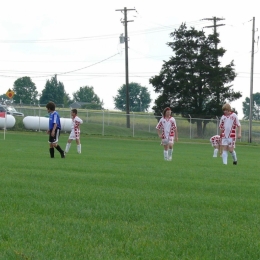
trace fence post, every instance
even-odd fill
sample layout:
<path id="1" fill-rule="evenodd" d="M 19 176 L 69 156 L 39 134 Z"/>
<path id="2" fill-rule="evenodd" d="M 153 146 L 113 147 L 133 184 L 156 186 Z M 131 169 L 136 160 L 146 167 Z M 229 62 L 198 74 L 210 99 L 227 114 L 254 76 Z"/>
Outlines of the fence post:
<path id="1" fill-rule="evenodd" d="M 109 119 L 110 119 L 110 115 L 109 110 L 107 110 L 108 114 L 108 126 L 110 124 Z"/>
<path id="2" fill-rule="evenodd" d="M 150 127 L 151 129 L 150 122 L 150 114 L 148 115 L 149 127 L 149 132 L 151 132 L 151 130 Z"/>
<path id="3" fill-rule="evenodd" d="M 104 136 L 104 125 L 105 124 L 104 120 L 105 122 L 104 117 L 104 109 L 103 112 L 103 125 L 102 132 L 102 136 Z"/>
<path id="4" fill-rule="evenodd" d="M 88 123 L 88 110 L 86 108 L 86 123 Z"/>
<path id="5" fill-rule="evenodd" d="M 38 105 L 39 107 L 39 133 L 40 131 L 40 105 Z"/>
<path id="6" fill-rule="evenodd" d="M 133 114 L 133 136 L 134 138 L 134 134 L 135 120 L 135 116 L 134 112 L 132 112 Z"/>
<path id="7" fill-rule="evenodd" d="M 189 113 L 188 115 L 190 119 L 190 140 L 191 138 L 191 117 Z"/>

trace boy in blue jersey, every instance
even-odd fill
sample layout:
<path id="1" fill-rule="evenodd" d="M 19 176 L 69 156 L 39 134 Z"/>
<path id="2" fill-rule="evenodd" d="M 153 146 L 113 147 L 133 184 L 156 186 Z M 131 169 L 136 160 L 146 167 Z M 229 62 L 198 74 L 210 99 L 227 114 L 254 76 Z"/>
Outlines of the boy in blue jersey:
<path id="1" fill-rule="evenodd" d="M 54 148 L 55 148 L 60 152 L 61 156 L 61 158 L 65 158 L 65 154 L 64 152 L 58 144 L 58 140 L 60 133 L 61 128 L 60 119 L 58 112 L 55 111 L 55 103 L 50 101 L 46 106 L 47 110 L 49 114 L 49 129 L 47 132 L 48 135 L 49 133 L 49 141 L 50 147 L 49 149 L 51 158 L 54 158 Z"/>

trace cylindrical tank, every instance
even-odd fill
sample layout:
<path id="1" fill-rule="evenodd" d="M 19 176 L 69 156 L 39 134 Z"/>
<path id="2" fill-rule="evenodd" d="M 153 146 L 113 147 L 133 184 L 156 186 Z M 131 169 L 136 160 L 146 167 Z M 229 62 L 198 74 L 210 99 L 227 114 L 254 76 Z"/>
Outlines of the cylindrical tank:
<path id="1" fill-rule="evenodd" d="M 5 122 L 6 124 L 6 128 L 12 128 L 15 124 L 16 120 L 15 120 L 14 116 L 10 115 L 6 115 L 6 119 L 1 117 L 0 118 L 0 127 L 1 129 L 5 128 Z"/>
<path id="2" fill-rule="evenodd" d="M 49 118 L 44 117 L 32 116 L 27 116 L 23 118 L 23 123 L 26 129 L 35 130 L 45 130 L 45 131 L 49 129 Z M 71 128 L 72 122 L 71 118 L 60 118 L 61 126 L 61 130 L 64 131 L 71 131 Z"/>

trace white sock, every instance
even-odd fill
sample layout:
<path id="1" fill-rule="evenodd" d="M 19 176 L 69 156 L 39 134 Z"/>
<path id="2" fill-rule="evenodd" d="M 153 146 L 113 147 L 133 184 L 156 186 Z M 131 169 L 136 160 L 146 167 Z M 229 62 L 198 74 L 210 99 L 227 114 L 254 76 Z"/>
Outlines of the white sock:
<path id="1" fill-rule="evenodd" d="M 214 152 L 213 157 L 217 157 L 218 151 L 217 147 L 215 150 L 214 148 Z"/>
<path id="2" fill-rule="evenodd" d="M 232 150 L 234 151 L 230 154 L 232 155 L 233 161 L 237 161 L 237 158 L 235 150 Z"/>
<path id="3" fill-rule="evenodd" d="M 228 152 L 227 151 L 223 151 L 222 156 L 223 164 L 227 164 L 228 154 Z"/>
<path id="4" fill-rule="evenodd" d="M 81 151 L 81 144 L 77 145 L 77 151 L 80 155 Z"/>
<path id="5" fill-rule="evenodd" d="M 173 149 L 169 149 L 168 152 L 168 157 L 171 158 L 172 157 Z"/>
<path id="6" fill-rule="evenodd" d="M 65 153 L 68 153 L 71 145 L 71 143 L 68 143 L 66 144 Z"/>
<path id="7" fill-rule="evenodd" d="M 164 149 L 164 159 L 167 160 L 168 158 L 168 149 L 166 152 Z"/>

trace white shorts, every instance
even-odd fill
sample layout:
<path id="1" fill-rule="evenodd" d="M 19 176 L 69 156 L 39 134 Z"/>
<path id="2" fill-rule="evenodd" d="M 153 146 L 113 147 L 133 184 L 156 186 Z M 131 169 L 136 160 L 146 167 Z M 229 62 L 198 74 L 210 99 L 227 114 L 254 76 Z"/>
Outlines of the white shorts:
<path id="1" fill-rule="evenodd" d="M 171 136 L 168 138 L 162 139 L 161 145 L 162 144 L 163 145 L 174 144 L 174 138 L 175 137 Z"/>
<path id="2" fill-rule="evenodd" d="M 80 137 L 80 130 L 75 130 L 73 128 L 70 134 L 69 139 L 73 140 L 77 139 L 77 141 Z"/>
<path id="3" fill-rule="evenodd" d="M 230 147 L 234 147 L 235 149 L 235 139 L 231 138 L 222 138 L 222 145 Z"/>

